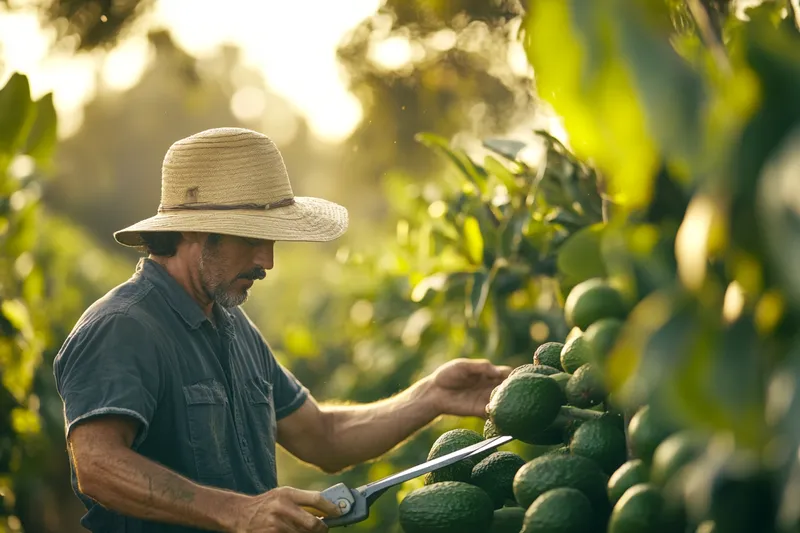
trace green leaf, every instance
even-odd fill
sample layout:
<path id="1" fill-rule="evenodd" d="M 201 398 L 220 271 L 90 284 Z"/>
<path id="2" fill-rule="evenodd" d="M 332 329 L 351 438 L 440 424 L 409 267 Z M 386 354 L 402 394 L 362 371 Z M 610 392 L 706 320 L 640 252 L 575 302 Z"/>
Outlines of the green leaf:
<path id="1" fill-rule="evenodd" d="M 515 193 L 519 188 L 516 177 L 508 168 L 495 158 L 489 155 L 487 155 L 484 160 L 484 168 L 492 175 L 499 179 L 509 192 L 511 194 Z"/>
<path id="2" fill-rule="evenodd" d="M 0 311 L 3 315 L 14 328 L 22 333 L 25 338 L 32 338 L 33 334 L 33 328 L 30 315 L 28 309 L 23 301 L 17 299 L 13 300 L 4 300 L 0 305 Z"/>
<path id="3" fill-rule="evenodd" d="M 615 1 L 614 6 L 615 20 L 620 40 L 620 52 L 624 55 L 646 117 L 649 131 L 666 152 L 689 160 L 702 152 L 701 104 L 705 97 L 704 86 L 700 77 L 672 47 L 666 33 L 658 30 L 668 26 L 668 20 L 658 28 L 649 23 L 641 5 L 634 1 Z M 668 18 L 668 12 L 656 13 Z M 650 14 L 658 9 L 649 8 Z"/>
<path id="4" fill-rule="evenodd" d="M 788 137 L 775 151 L 773 155 L 764 167 L 758 185 L 756 209 L 758 218 L 763 226 L 762 233 L 771 265 L 776 271 L 787 295 L 800 304 L 800 271 L 797 267 L 800 262 L 800 211 L 797 207 L 797 170 L 800 164 L 800 125 Z"/>
<path id="5" fill-rule="evenodd" d="M 22 74 L 14 73 L 9 79 L 5 86 L 0 91 L 0 162 L 4 163 L 3 169 L 15 154 L 27 135 L 35 118 L 34 111 L 30 96 L 30 88 L 28 78 Z"/>
<path id="6" fill-rule="evenodd" d="M 469 295 L 469 304 L 466 315 L 470 323 L 473 327 L 477 326 L 478 322 L 490 296 L 490 290 L 496 274 L 496 269 L 493 269 L 488 272 L 484 270 L 475 273 L 472 279 Z"/>
<path id="7" fill-rule="evenodd" d="M 558 252 L 557 257 L 558 269 L 574 283 L 595 277 L 603 277 L 607 275 L 607 271 L 603 257 L 601 244 L 605 229 L 605 224 L 598 223 L 582 229 L 573 234 L 563 243 Z"/>
<path id="8" fill-rule="evenodd" d="M 27 435 L 32 434 L 38 434 L 41 430 L 41 422 L 39 416 L 31 410 L 19 408 L 14 408 L 11 412 L 12 427 L 17 434 Z"/>
<path id="9" fill-rule="evenodd" d="M 464 243 L 468 257 L 473 264 L 479 264 L 483 262 L 484 246 L 484 242 L 479 222 L 474 216 L 469 216 L 465 219 L 463 229 L 465 241 Z"/>
<path id="10" fill-rule="evenodd" d="M 577 0 L 533 0 L 524 22 L 524 47 L 536 75 L 537 92 L 550 103 L 562 119 L 577 157 L 581 159 L 593 159 L 608 179 L 607 192 L 615 203 L 629 207 L 641 207 L 650 201 L 653 181 L 658 163 L 658 149 L 645 121 L 645 114 L 633 85 L 629 65 L 619 56 L 616 21 L 616 0 L 608 2 L 589 2 Z"/>
<path id="11" fill-rule="evenodd" d="M 511 161 L 516 161 L 519 154 L 527 145 L 520 141 L 504 139 L 485 139 L 482 143 L 484 147 L 502 156 Z"/>
<path id="12" fill-rule="evenodd" d="M 525 237 L 524 232 L 526 225 L 531 221 L 531 213 L 525 208 L 524 208 L 512 214 L 503 224 L 500 230 L 500 236 L 498 246 L 498 257 L 509 259 L 516 256 Z"/>
<path id="13" fill-rule="evenodd" d="M 471 159 L 466 154 L 459 150 L 454 150 L 446 139 L 434 134 L 428 133 L 420 133 L 415 136 L 416 140 L 425 146 L 434 150 L 442 154 L 456 166 L 466 180 L 473 184 L 481 194 L 486 194 L 486 174 L 484 170 L 475 165 Z"/>
<path id="14" fill-rule="evenodd" d="M 32 157 L 40 167 L 45 167 L 49 165 L 57 142 L 57 116 L 53 101 L 53 93 L 48 93 L 34 103 L 35 113 L 35 120 L 26 141 L 24 149 L 24 153 Z"/>

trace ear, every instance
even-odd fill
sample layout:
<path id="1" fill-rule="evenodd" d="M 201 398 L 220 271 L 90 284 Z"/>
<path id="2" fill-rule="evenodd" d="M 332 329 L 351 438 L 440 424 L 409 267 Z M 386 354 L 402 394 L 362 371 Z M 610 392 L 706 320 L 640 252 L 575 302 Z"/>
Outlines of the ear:
<path id="1" fill-rule="evenodd" d="M 208 235 L 207 233 L 195 232 L 182 232 L 183 239 L 189 244 L 203 244 L 205 241 Z"/>

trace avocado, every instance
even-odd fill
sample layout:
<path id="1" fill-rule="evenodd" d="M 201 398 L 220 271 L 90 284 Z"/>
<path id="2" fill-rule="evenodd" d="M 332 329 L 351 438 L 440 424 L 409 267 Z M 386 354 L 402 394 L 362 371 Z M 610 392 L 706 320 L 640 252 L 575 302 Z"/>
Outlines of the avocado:
<path id="1" fill-rule="evenodd" d="M 648 472 L 645 463 L 640 459 L 633 459 L 626 462 L 615 471 L 608 480 L 608 493 L 609 499 L 612 504 L 616 504 L 627 489 L 637 484 L 648 482 Z"/>
<path id="2" fill-rule="evenodd" d="M 607 392 L 602 374 L 593 363 L 587 363 L 578 368 L 572 375 L 565 386 L 565 393 L 568 404 L 580 408 L 588 408 L 599 405 L 604 402 L 607 396 Z"/>
<path id="3" fill-rule="evenodd" d="M 499 432 L 525 442 L 535 440 L 538 435 L 552 424 L 566 400 L 558 384 L 547 376 L 530 373 L 520 373 L 503 381 L 487 407 L 487 414 Z"/>
<path id="4" fill-rule="evenodd" d="M 483 436 L 471 430 L 463 429 L 455 429 L 443 433 L 433 444 L 427 457 L 428 461 L 438 458 L 484 440 Z M 469 482 L 472 470 L 476 463 L 483 458 L 470 457 L 428 473 L 424 476 L 424 485 L 445 481 L 458 481 Z"/>
<path id="5" fill-rule="evenodd" d="M 583 365 L 593 360 L 593 355 L 591 351 L 591 346 L 586 340 L 583 335 L 578 335 L 567 341 L 562 349 L 560 357 L 561 366 L 565 372 L 572 374 Z"/>
<path id="6" fill-rule="evenodd" d="M 600 362 L 604 362 L 607 356 L 613 348 L 615 344 L 623 325 L 622 321 L 616 318 L 603 318 L 596 321 L 589 326 L 584 333 L 584 337 L 591 347 L 593 356 Z"/>
<path id="7" fill-rule="evenodd" d="M 604 318 L 614 318 L 623 319 L 627 314 L 628 309 L 622 294 L 603 278 L 591 278 L 580 283 L 573 287 L 566 298 L 564 306 L 565 318 L 569 325 L 577 327 L 584 331 L 593 323 Z"/>
<path id="8" fill-rule="evenodd" d="M 549 490 L 538 497 L 527 510 L 525 514 L 521 533 L 584 533 L 592 530 L 594 524 L 592 505 L 586 496 L 579 490 L 567 487 Z"/>
<path id="9" fill-rule="evenodd" d="M 560 372 L 560 370 L 556 368 L 550 366 L 533 364 L 524 364 L 519 366 L 512 370 L 508 377 L 511 377 L 520 373 L 525 373 L 527 372 L 542 375 L 552 375 L 556 374 Z"/>
<path id="10" fill-rule="evenodd" d="M 606 492 L 607 477 L 596 463 L 587 458 L 579 456 L 558 454 L 546 454 L 532 460 L 519 469 L 514 479 L 513 488 L 515 499 L 522 507 L 529 507 L 539 496 L 552 489 L 564 487 L 574 488 L 583 492 L 592 504 L 593 509 L 599 514 L 603 513 L 608 507 L 608 500 Z"/>
<path id="11" fill-rule="evenodd" d="M 612 511 L 608 526 L 608 533 L 640 533 L 660 530 L 664 506 L 664 497 L 656 487 L 647 483 L 641 483 L 633 486 L 626 491 L 615 505 Z"/>
<path id="12" fill-rule="evenodd" d="M 399 505 L 398 513 L 400 525 L 405 533 L 485 533 L 491 525 L 494 515 L 493 504 L 487 493 L 478 487 L 462 482 L 446 481 L 428 485 L 410 492 Z"/>
<path id="13" fill-rule="evenodd" d="M 610 421 L 603 418 L 585 421 L 574 433 L 570 443 L 570 453 L 586 457 L 596 462 L 606 474 L 611 475 L 626 461 L 627 455 L 625 433 Z"/>
<path id="14" fill-rule="evenodd" d="M 543 365 L 553 367 L 560 371 L 563 371 L 560 361 L 560 354 L 564 344 L 559 342 L 546 342 L 538 347 L 534 353 L 533 358 L 534 365 Z"/>
<path id="15" fill-rule="evenodd" d="M 697 458 L 703 453 L 705 446 L 705 440 L 698 434 L 690 430 L 683 430 L 671 435 L 658 445 L 653 455 L 650 476 L 653 483 L 660 486 L 664 486 L 685 466 Z"/>
<path id="16" fill-rule="evenodd" d="M 640 459 L 649 464 L 658 445 L 670 435 L 674 432 L 650 407 L 648 404 L 638 409 L 631 419 L 628 426 L 628 437 L 633 456 Z"/>
<path id="17" fill-rule="evenodd" d="M 493 500 L 495 510 L 501 508 L 507 499 L 513 498 L 513 481 L 517 471 L 525 464 L 525 460 L 516 454 L 504 451 L 498 451 L 476 464 L 471 473 L 470 483 L 485 490 Z"/>
<path id="18" fill-rule="evenodd" d="M 517 506 L 512 507 L 505 507 L 494 511 L 494 515 L 491 527 L 488 533 L 520 533 L 523 523 L 526 510 Z"/>

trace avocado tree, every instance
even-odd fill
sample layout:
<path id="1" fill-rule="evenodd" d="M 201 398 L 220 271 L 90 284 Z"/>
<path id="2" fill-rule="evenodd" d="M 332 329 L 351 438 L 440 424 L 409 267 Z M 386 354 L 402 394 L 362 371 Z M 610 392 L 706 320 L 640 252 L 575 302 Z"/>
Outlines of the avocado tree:
<path id="1" fill-rule="evenodd" d="M 47 211 L 40 201 L 42 182 L 52 171 L 52 156 L 57 144 L 57 118 L 50 92 L 33 101 L 27 76 L 14 73 L 0 90 L 0 278 L 0 493 L 0 515 L 6 531 L 63 531 L 63 524 L 53 523 L 58 517 L 47 506 L 61 500 L 69 490 L 61 401 L 54 387 L 51 365 L 54 354 L 88 302 L 97 297 L 108 287 L 124 279 L 128 269 L 119 259 L 105 254 L 73 224 Z"/>
<path id="2" fill-rule="evenodd" d="M 485 357 L 514 366 L 528 361 L 536 346 L 550 339 L 564 341 L 572 324 L 562 310 L 567 296 L 580 283 L 600 278 L 617 286 L 631 307 L 601 366 L 603 380 L 635 428 L 654 416 L 697 435 L 701 444 L 681 468 L 669 495 L 693 526 L 716 521 L 721 530 L 795 531 L 800 521 L 796 495 L 800 481 L 798 405 L 798 271 L 795 265 L 797 214 L 794 170 L 798 138 L 800 66 L 798 20 L 792 2 L 763 2 L 739 15 L 727 2 L 615 0 L 603 3 L 551 0 L 532 0 L 525 15 L 522 39 L 536 78 L 536 91 L 562 119 L 570 150 L 543 132 L 546 157 L 530 159 L 530 145 L 513 141 L 485 141 L 493 157 L 459 150 L 428 134 L 417 139 L 450 159 L 461 180 L 418 186 L 396 180 L 386 185 L 398 216 L 397 243 L 371 261 L 358 254 L 341 258 L 361 268 L 349 306 L 350 324 L 337 335 L 316 342 L 332 356 L 324 362 L 312 358 L 295 365 L 301 375 L 330 363 L 343 370 L 326 381 L 329 392 L 358 400 L 371 400 L 390 383 L 399 388 L 449 358 L 461 355 Z M 391 457 L 400 465 L 418 461 L 435 436 L 428 432 Z M 387 503 L 366 527 L 397 527 Z M 357 479 L 386 472 L 372 466 L 354 470 Z M 650 492 L 638 490 L 634 498 L 650 498 Z"/>

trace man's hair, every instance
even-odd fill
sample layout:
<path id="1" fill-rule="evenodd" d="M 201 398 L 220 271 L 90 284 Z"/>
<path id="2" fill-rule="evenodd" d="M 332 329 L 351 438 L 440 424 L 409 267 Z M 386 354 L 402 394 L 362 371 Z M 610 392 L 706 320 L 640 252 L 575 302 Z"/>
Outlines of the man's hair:
<path id="1" fill-rule="evenodd" d="M 163 257 L 171 257 L 175 255 L 177 251 L 177 247 L 182 238 L 181 232 L 171 231 L 164 232 L 154 231 L 152 232 L 141 232 L 140 236 L 143 242 L 142 250 L 146 253 L 151 255 Z"/>
<path id="2" fill-rule="evenodd" d="M 154 231 L 152 232 L 141 232 L 140 235 L 143 242 L 141 249 L 148 254 L 161 257 L 171 257 L 176 254 L 178 245 L 182 239 L 181 233 L 176 231 L 170 231 L 162 232 Z M 214 233 L 208 235 L 207 243 L 212 246 L 218 243 L 221 239 L 222 235 Z"/>

